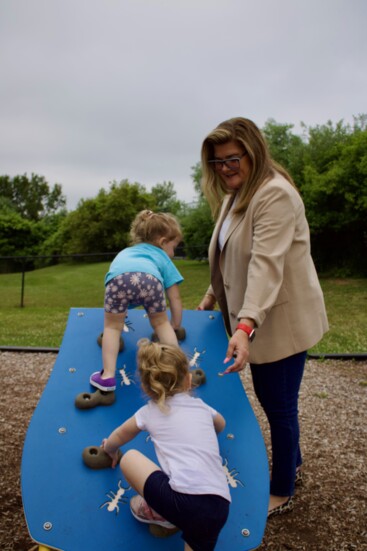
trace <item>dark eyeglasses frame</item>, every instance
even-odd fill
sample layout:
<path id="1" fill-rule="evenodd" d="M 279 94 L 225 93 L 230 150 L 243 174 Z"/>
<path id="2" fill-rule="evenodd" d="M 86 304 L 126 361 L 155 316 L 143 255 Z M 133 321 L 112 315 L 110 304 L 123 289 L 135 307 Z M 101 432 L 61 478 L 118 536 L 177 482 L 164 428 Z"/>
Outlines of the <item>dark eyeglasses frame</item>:
<path id="1" fill-rule="evenodd" d="M 217 159 L 209 160 L 208 162 L 209 164 L 213 164 L 216 171 L 220 171 L 223 170 L 224 166 L 231 170 L 238 170 L 240 167 L 240 161 L 246 154 L 247 156 L 247 152 L 244 152 L 241 156 L 237 157 L 237 156 L 222 160 Z M 232 165 L 228 163 L 232 163 L 235 162 L 235 163 L 236 164 Z"/>

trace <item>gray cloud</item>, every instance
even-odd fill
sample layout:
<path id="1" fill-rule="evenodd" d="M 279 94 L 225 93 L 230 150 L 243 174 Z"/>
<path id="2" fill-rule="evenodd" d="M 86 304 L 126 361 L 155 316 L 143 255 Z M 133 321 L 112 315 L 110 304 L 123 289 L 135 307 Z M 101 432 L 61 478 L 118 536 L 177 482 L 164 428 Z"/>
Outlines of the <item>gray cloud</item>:
<path id="1" fill-rule="evenodd" d="M 367 41 L 365 30 L 367 3 L 363 0 L 311 0 L 302 4 L 293 0 L 260 0 L 256 3 L 245 0 L 104 0 L 3 0 L 0 4 L 0 125 L 0 174 L 40 173 L 51 183 L 61 183 L 71 210 L 80 198 L 93 196 L 113 179 L 137 181 L 149 188 L 155 183 L 172 180 L 180 198 L 189 201 L 195 198 L 190 169 L 199 159 L 201 141 L 207 133 L 222 120 L 239 114 L 251 118 L 261 127 L 269 117 L 283 123 L 315 125 L 342 119 L 351 123 L 352 116 L 366 111 L 367 74 L 365 68 Z"/>

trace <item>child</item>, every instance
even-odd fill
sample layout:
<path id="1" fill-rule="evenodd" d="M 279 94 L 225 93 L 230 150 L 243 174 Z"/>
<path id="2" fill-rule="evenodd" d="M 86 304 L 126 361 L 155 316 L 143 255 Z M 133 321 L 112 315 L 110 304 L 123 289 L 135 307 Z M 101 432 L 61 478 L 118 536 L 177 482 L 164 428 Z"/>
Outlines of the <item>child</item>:
<path id="1" fill-rule="evenodd" d="M 138 369 L 143 391 L 150 397 L 149 401 L 102 442 L 102 447 L 111 458 L 113 468 L 117 464 L 119 447 L 130 441 L 141 431 L 149 431 L 154 445 L 160 467 L 140 452 L 132 449 L 125 453 L 119 463 L 126 481 L 140 494 L 131 498 L 130 505 L 133 516 L 141 522 L 172 528 L 177 527 L 182 530 L 185 543 L 185 551 L 212 551 L 215 547 L 218 536 L 228 517 L 230 497 L 227 481 L 223 470 L 216 433 L 224 430 L 225 420 L 219 413 L 201 400 L 190 395 L 191 380 L 187 358 L 179 347 L 154 343 L 141 338 L 138 351 Z"/>
<path id="2" fill-rule="evenodd" d="M 182 317 L 182 307 L 178 285 L 184 280 L 172 261 L 175 249 L 182 239 L 182 233 L 179 224 L 173 215 L 164 213 L 154 213 L 149 210 L 143 210 L 137 215 L 132 224 L 130 232 L 132 246 L 124 249 L 115 257 L 105 278 L 104 328 L 102 343 L 102 352 L 103 370 L 92 374 L 90 378 L 91 385 L 103 391 L 113 391 L 116 387 L 115 371 L 120 344 L 120 336 L 124 326 L 127 309 L 141 305 L 145 308 L 152 326 L 160 342 L 167 344 L 178 345 L 175 329 L 180 328 Z M 171 313 L 171 322 L 169 321 L 166 310 L 165 290 L 169 302 Z"/>

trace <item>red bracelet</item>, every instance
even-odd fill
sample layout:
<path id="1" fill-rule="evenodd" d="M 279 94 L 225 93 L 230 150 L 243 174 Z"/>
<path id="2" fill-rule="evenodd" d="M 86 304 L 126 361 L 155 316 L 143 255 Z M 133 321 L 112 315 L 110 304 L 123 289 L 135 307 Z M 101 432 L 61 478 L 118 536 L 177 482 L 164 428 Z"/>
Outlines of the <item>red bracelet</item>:
<path id="1" fill-rule="evenodd" d="M 249 326 L 243 323 L 239 323 L 236 328 L 236 330 L 241 330 L 245 332 L 248 336 L 249 337 L 249 341 L 252 342 L 254 340 L 255 336 L 255 330 Z"/>

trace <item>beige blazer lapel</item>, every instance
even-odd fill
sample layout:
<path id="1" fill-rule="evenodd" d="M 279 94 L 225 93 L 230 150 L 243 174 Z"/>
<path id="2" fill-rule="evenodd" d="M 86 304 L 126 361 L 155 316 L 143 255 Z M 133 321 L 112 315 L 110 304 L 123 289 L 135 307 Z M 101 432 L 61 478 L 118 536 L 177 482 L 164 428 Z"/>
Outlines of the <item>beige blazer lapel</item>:
<path id="1" fill-rule="evenodd" d="M 228 207 L 231 197 L 229 194 L 224 199 L 222 204 L 221 211 L 215 225 L 210 242 L 208 254 L 210 262 L 214 264 L 216 254 L 220 252 L 218 243 L 219 239 L 219 235 L 222 224 L 226 216 L 228 211 Z"/>
<path id="2" fill-rule="evenodd" d="M 246 214 L 246 211 L 245 213 L 238 215 L 232 216 L 231 220 L 226 233 L 223 243 L 222 251 L 224 250 L 227 242 L 232 233 L 234 232 L 237 227 L 243 220 Z M 221 218 L 219 229 L 220 229 L 225 218 L 227 216 L 231 209 L 232 205 L 231 197 L 230 196 L 226 204 L 226 208 L 224 210 L 224 214 Z"/>
<path id="3" fill-rule="evenodd" d="M 225 237 L 223 244 L 223 250 L 222 248 L 223 251 L 229 238 L 234 231 L 237 227 L 243 220 L 246 214 L 245 212 L 244 214 L 233 216 L 232 218 L 226 234 Z"/>

